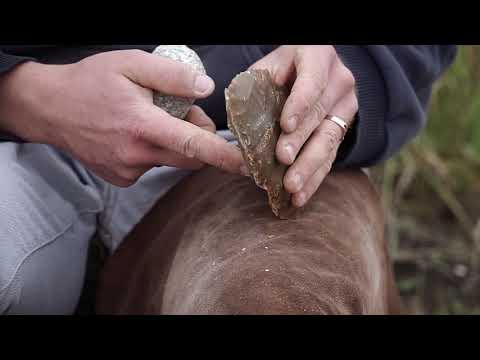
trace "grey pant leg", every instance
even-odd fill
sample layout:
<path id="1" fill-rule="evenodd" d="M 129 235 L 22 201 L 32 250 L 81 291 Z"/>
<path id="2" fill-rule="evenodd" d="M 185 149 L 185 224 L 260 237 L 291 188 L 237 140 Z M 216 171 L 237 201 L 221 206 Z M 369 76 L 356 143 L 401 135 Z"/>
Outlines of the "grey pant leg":
<path id="1" fill-rule="evenodd" d="M 134 185 L 128 188 L 121 188 L 110 185 L 91 174 L 80 164 L 62 153 L 46 145 L 0 142 L 0 314 L 71 314 L 76 308 L 83 285 L 89 241 L 97 229 L 108 249 L 114 251 L 129 232 L 164 194 L 190 172 L 168 167 L 161 167 L 150 170 Z M 229 131 L 220 131 L 220 135 L 232 142 L 233 137 Z"/>
<path id="2" fill-rule="evenodd" d="M 73 314 L 76 308 L 83 288 L 87 260 L 89 240 L 94 230 L 95 216 L 91 214 L 80 215 L 78 222 L 74 223 L 54 241 L 48 245 L 40 248 L 25 259 L 12 280 L 8 290 L 7 298 L 10 298 L 10 307 L 7 314 Z"/>
<path id="3" fill-rule="evenodd" d="M 68 314 L 73 312 L 79 299 L 83 283 L 89 241 L 95 232 L 98 214 L 103 208 L 101 188 L 84 169 L 66 156 L 48 146 L 36 144 L 19 144 L 4 141 L 0 145 L 0 314 Z"/>

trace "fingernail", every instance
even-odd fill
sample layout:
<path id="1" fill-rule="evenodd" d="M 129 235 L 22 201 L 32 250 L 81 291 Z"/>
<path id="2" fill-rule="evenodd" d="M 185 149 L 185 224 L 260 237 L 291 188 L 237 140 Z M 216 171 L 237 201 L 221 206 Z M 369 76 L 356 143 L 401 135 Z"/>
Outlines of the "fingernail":
<path id="1" fill-rule="evenodd" d="M 298 123 L 298 116 L 296 115 L 292 115 L 294 116 L 290 116 L 288 120 L 288 129 L 291 133 L 292 132 L 297 129 L 296 128 Z"/>
<path id="2" fill-rule="evenodd" d="M 200 94 L 204 94 L 210 92 L 212 89 L 213 91 L 214 83 L 213 81 L 209 76 L 200 74 L 196 76 L 194 87 L 196 92 Z"/>
<path id="3" fill-rule="evenodd" d="M 246 176 L 250 176 L 248 169 L 245 165 L 243 165 L 240 167 L 240 171 L 242 175 Z"/>
<path id="4" fill-rule="evenodd" d="M 293 162 L 295 157 L 293 147 L 291 144 L 287 144 L 284 146 L 285 152 L 286 152 L 290 162 Z"/>

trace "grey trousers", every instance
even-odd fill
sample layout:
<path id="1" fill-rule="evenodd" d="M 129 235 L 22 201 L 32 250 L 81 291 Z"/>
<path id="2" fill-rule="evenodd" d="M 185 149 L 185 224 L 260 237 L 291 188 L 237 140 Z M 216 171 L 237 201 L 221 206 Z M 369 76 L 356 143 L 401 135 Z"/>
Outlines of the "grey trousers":
<path id="1" fill-rule="evenodd" d="M 160 198 L 172 187 L 191 172 L 168 167 L 154 168 L 142 176 L 137 183 L 128 188 L 120 188 L 112 185 L 95 176 L 74 159 L 52 147 L 40 144 L 21 144 L 10 142 L 0 142 L 0 314 L 73 314 L 79 301 L 84 281 L 89 243 L 96 232 L 112 253 L 132 229 Z M 232 142 L 233 138 L 229 131 L 220 131 L 220 135 Z"/>

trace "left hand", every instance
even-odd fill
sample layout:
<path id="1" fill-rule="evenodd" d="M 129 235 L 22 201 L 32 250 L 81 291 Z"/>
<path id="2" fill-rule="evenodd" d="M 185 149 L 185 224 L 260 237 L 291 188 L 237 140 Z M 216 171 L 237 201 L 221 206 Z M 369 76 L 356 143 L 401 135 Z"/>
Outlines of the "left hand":
<path id="1" fill-rule="evenodd" d="M 355 80 L 353 74 L 340 60 L 333 46 L 323 45 L 285 45 L 278 48 L 251 66 L 250 69 L 268 69 L 276 84 L 291 87 L 291 92 L 285 104 L 280 121 L 282 132 L 277 144 L 276 155 L 279 161 L 287 165 L 291 165 L 284 178 L 284 188 L 292 194 L 292 202 L 294 206 L 301 207 L 305 205 L 329 173 L 344 135 L 344 130 L 334 122 L 324 119 L 328 115 L 334 115 L 341 118 L 350 126 L 358 110 L 358 101 L 355 90 Z"/>

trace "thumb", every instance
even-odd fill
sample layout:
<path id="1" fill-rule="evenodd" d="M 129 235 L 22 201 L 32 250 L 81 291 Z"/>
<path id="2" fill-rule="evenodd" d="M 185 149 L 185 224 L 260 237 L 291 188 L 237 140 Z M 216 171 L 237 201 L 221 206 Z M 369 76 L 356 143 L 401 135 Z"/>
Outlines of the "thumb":
<path id="1" fill-rule="evenodd" d="M 213 91 L 215 87 L 214 81 L 208 76 L 195 71 L 191 66 L 171 59 L 157 56 L 144 51 L 134 51 L 129 54 L 129 58 L 125 61 L 121 72 L 132 81 L 142 86 L 161 93 L 168 95 L 193 98 L 203 98 L 209 96 Z"/>

